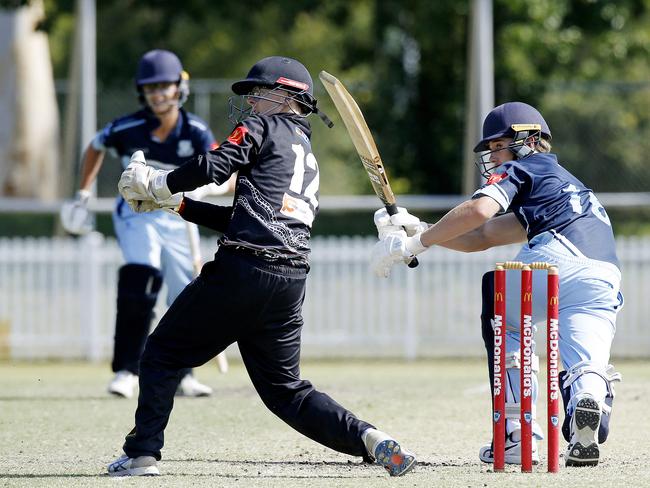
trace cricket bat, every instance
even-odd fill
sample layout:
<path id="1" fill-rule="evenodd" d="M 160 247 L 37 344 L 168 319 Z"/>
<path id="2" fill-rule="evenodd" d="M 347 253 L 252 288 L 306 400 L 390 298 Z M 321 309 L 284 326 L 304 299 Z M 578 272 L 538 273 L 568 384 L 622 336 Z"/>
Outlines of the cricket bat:
<path id="1" fill-rule="evenodd" d="M 321 71 L 318 77 L 333 101 L 345 125 L 375 192 L 384 205 L 389 215 L 398 214 L 396 199 L 392 190 L 381 158 L 373 137 L 362 113 L 356 102 L 341 82 L 335 77 L 325 71 Z M 412 268 L 418 266 L 418 260 L 414 257 L 407 265 Z"/>

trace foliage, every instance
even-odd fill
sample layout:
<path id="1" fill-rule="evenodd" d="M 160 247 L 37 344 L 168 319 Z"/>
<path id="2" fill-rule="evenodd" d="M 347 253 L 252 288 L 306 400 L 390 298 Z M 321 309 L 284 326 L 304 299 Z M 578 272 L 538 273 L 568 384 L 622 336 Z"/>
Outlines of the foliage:
<path id="1" fill-rule="evenodd" d="M 650 68 L 647 61 L 650 55 L 650 3 L 643 0 L 610 1 L 598 0 L 541 0 L 534 3 L 520 0 L 497 2 L 495 19 L 497 96 L 497 103 L 518 98 L 538 106 L 549 122 L 554 138 L 554 146 L 565 166 L 598 191 L 649 191 L 650 178 L 644 168 L 650 145 L 649 133 L 650 129 Z"/>
<path id="2" fill-rule="evenodd" d="M 288 0 L 236 2 L 232 1 L 187 0 L 181 3 L 159 0 L 115 0 L 97 3 L 98 74 L 101 88 L 119 87 L 130 94 L 135 64 L 143 52 L 156 46 L 177 51 L 193 78 L 234 79 L 243 76 L 254 62 L 265 56 L 279 53 L 301 59 L 315 77 L 322 68 L 339 76 L 355 95 L 373 130 L 397 193 L 460 193 L 465 115 L 467 30 L 470 0 L 369 0 L 343 1 Z M 493 0 L 496 103 L 517 99 L 536 105 L 549 120 L 560 160 L 596 190 L 621 191 L 646 191 L 650 182 L 642 170 L 650 139 L 650 64 L 650 2 L 646 0 Z M 371 192 L 342 124 L 329 131 L 314 120 L 314 145 L 323 173 L 323 190 L 330 194 Z M 45 0 L 56 77 L 66 78 L 73 30 L 74 1 Z M 337 122 L 335 111 L 317 81 L 316 93 L 324 110 Z M 209 121 L 220 139 L 227 130 L 224 107 L 218 120 Z M 213 105 L 225 107 L 225 97 Z"/>

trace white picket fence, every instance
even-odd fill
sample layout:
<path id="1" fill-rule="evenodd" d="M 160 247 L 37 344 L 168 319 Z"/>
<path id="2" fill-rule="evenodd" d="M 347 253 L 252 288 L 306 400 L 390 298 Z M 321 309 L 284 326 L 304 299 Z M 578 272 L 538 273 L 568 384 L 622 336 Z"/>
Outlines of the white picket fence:
<path id="1" fill-rule="evenodd" d="M 483 354 L 480 326 L 480 278 L 496 261 L 513 258 L 517 247 L 505 247 L 480 253 L 466 254 L 435 248 L 422 255 L 418 269 L 397 268 L 389 280 L 376 279 L 369 270 L 369 253 L 374 240 L 365 238 L 330 237 L 314 239 L 307 293 L 304 308 L 304 357 L 358 357 L 389 356 L 409 358 L 440 356 L 477 356 Z M 82 239 L 60 238 L 0 238 L 0 352 L 15 358 L 83 358 L 103 361 L 111 356 L 115 311 L 117 270 L 123 261 L 116 241 L 94 233 Z M 618 251 L 622 262 L 623 284 L 626 304 L 619 316 L 613 356 L 650 357 L 650 329 L 646 323 L 650 313 L 650 238 L 618 238 Z M 216 245 L 211 238 L 202 241 L 202 255 L 211 257 Z M 156 311 L 163 314 L 164 289 Z M 227 353 L 237 354 L 234 346 Z"/>

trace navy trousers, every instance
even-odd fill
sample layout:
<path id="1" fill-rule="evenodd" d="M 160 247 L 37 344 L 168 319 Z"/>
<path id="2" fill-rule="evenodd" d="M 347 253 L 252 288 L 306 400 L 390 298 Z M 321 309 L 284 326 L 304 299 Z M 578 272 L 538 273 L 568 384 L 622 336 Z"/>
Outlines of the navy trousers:
<path id="1" fill-rule="evenodd" d="M 201 366 L 236 341 L 245 365 L 254 386 L 264 403 L 273 413 L 300 433 L 336 451 L 368 459 L 361 437 L 362 431 L 373 426 L 360 420 L 327 395 L 316 390 L 309 381 L 300 378 L 299 362 L 300 358 L 302 318 L 301 311 L 304 298 L 307 268 L 271 263 L 261 258 L 221 247 L 213 261 L 205 265 L 199 277 L 189 284 L 172 305 L 148 339 L 140 364 L 140 390 L 135 418 L 137 426 L 125 437 L 124 452 L 131 457 L 147 455 L 160 459 L 164 440 L 164 433 L 173 405 L 173 400 L 181 369 Z"/>

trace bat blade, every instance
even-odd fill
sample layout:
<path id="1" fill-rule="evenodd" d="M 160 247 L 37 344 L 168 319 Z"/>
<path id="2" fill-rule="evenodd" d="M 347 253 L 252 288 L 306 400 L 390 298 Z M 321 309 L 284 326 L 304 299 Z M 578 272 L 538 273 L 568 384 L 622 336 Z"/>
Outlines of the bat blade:
<path id="1" fill-rule="evenodd" d="M 319 75 L 320 80 L 333 101 L 345 125 L 375 192 L 391 215 L 397 212 L 396 205 L 396 200 L 389 183 L 382 160 L 369 128 L 361 111 L 356 102 L 341 82 L 335 76 L 323 71 Z"/>
<path id="2" fill-rule="evenodd" d="M 345 125 L 375 192 L 384 205 L 389 215 L 393 215 L 398 212 L 395 197 L 390 185 L 382 160 L 366 121 L 357 103 L 342 83 L 334 76 L 322 70 L 319 75 L 319 79 L 330 96 Z M 407 265 L 413 269 L 419 264 L 417 258 L 413 257 Z"/>

